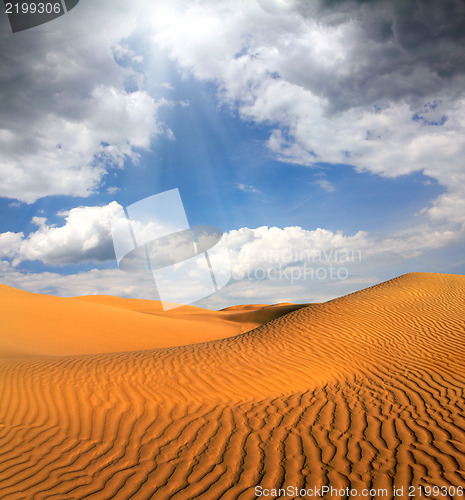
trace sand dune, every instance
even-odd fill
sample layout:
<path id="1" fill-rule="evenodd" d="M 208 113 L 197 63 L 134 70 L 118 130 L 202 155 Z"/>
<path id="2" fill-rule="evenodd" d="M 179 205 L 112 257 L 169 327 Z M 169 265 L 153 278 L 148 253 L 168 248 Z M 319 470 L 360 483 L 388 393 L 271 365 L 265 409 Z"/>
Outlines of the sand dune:
<path id="1" fill-rule="evenodd" d="M 465 485 L 465 276 L 413 273 L 332 301 L 288 311 L 293 306 L 232 308 L 214 314 L 187 307 L 169 317 L 156 311 L 153 304 L 106 297 L 57 300 L 39 322 L 42 304 L 56 300 L 2 287 L 3 314 L 10 319 L 2 326 L 1 345 L 30 355 L 20 358 L 4 357 L 0 365 L 0 498 L 11 499 L 195 499 L 256 499 L 257 487 L 269 489 L 267 498 L 314 498 L 313 494 L 298 494 L 294 488 L 354 489 L 350 496 L 339 490 L 324 498 L 395 498 L 419 498 L 428 496 L 419 487 L 442 487 L 441 492 L 431 492 L 430 498 L 461 498 L 456 488 Z M 196 328 L 195 343 L 155 349 L 151 339 L 144 344 L 144 325 L 156 325 L 162 332 L 169 320 Z M 71 355 L 79 336 L 88 328 L 91 336 L 117 313 L 111 328 L 126 328 L 128 320 L 141 329 L 133 344 L 125 337 L 132 329 L 112 332 L 119 339 L 114 350 L 101 351 L 103 344 L 83 338 L 87 351 Z M 211 341 L 214 329 L 229 328 L 237 334 L 251 318 L 264 324 L 245 333 L 227 337 L 226 330 Z M 34 314 L 30 322 L 14 323 L 4 303 L 14 304 L 16 314 Z M 52 327 L 50 312 L 54 308 L 61 321 Z M 45 349 L 58 341 L 56 348 L 47 359 Z M 47 338 L 42 344 L 34 340 L 34 331 Z M 8 331 L 15 324 L 20 340 Z M 19 343 L 27 340 L 31 344 L 25 352 Z M 364 489 L 387 491 L 364 495 Z M 72 321 L 81 321 L 75 331 Z M 69 346 L 70 352 L 56 356 Z M 275 490 L 284 488 L 288 496 Z"/>
<path id="2" fill-rule="evenodd" d="M 66 298 L 29 293 L 0 284 L 0 316 L 2 320 L 2 332 L 0 336 L 0 356 L 43 355 L 75 355 L 144 350 L 214 340 L 232 336 L 252 329 L 288 312 L 303 307 L 295 304 L 240 306 L 218 311 L 211 311 L 190 306 L 184 306 L 164 312 L 159 302 L 146 300 L 136 300 L 105 296 L 93 296 Z"/>

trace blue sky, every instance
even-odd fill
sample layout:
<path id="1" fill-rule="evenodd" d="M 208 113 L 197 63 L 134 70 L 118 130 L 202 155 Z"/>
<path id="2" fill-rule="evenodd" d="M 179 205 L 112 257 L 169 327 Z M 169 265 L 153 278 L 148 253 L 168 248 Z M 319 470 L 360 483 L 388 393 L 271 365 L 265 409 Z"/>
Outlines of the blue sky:
<path id="1" fill-rule="evenodd" d="M 364 7 L 356 3 L 301 2 L 271 0 L 252 2 L 133 2 L 102 2 L 98 7 L 82 0 L 72 12 L 48 24 L 12 35 L 4 18 L 0 26 L 3 48 L 0 141 L 0 282 L 26 290 L 68 296 L 94 293 L 157 299 L 151 276 L 133 276 L 117 269 L 110 233 L 110 218 L 117 204 L 124 206 L 169 189 L 179 188 L 190 225 L 216 225 L 226 234 L 233 279 L 218 293 L 201 300 L 198 305 L 217 308 L 240 303 L 310 302 L 329 299 L 411 271 L 465 273 L 463 252 L 465 215 L 463 123 L 464 94 L 463 35 L 457 35 L 457 18 L 451 16 L 432 28 L 426 19 L 408 38 L 405 32 L 416 10 L 398 11 L 394 2 L 387 1 Z M 357 250 L 362 257 L 353 262 L 307 262 L 287 257 L 290 248 L 303 255 Z M 344 268 L 343 279 L 313 279 L 308 266 Z M 257 269 L 294 269 L 299 279 L 258 279 Z M 423 40 L 423 51 L 411 42 L 411 37 Z M 282 257 L 269 260 L 267 247 Z M 386 39 L 386 25 L 392 30 Z"/>

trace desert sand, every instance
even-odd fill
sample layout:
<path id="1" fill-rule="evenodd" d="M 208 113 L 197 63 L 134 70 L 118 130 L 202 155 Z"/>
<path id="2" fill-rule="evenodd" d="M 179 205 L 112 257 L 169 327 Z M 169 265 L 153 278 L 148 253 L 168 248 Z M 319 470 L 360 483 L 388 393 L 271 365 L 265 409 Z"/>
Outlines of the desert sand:
<path id="1" fill-rule="evenodd" d="M 190 306 L 183 306 L 165 312 L 158 301 L 138 300 L 107 296 L 90 296 L 67 298 L 30 293 L 0 284 L 0 315 L 2 323 L 0 338 L 0 357 L 32 355 L 71 355 L 134 351 L 189 344 L 224 338 L 243 333 L 291 311 L 305 306 L 305 304 L 252 305 L 232 307 L 217 312 Z"/>
<path id="2" fill-rule="evenodd" d="M 465 276 L 412 273 L 323 304 L 236 307 L 216 312 L 186 306 L 163 313 L 158 303 L 106 297 L 80 297 L 66 299 L 33 294 L 0 286 L 2 320 L 0 338 L 0 499 L 236 499 L 271 498 L 313 498 L 320 487 L 334 488 L 323 498 L 426 498 L 419 488 L 438 487 L 428 498 L 461 498 L 459 487 L 465 487 Z"/>

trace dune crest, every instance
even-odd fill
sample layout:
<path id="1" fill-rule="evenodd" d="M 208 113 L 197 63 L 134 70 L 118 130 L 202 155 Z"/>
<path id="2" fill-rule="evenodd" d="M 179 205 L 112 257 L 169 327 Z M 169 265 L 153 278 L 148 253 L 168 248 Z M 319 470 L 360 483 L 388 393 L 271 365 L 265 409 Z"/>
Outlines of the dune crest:
<path id="1" fill-rule="evenodd" d="M 216 328 L 222 321 L 240 326 L 248 312 L 271 320 L 246 333 L 193 344 L 153 349 L 128 349 L 124 352 L 43 358 L 4 359 L 0 366 L 0 498 L 73 498 L 240 499 L 256 498 L 256 487 L 275 489 L 291 487 L 353 489 L 361 494 L 363 488 L 386 490 L 390 499 L 394 488 L 404 487 L 402 498 L 409 498 L 407 488 L 464 486 L 465 473 L 465 276 L 412 273 L 326 303 L 298 308 L 283 315 L 260 308 L 231 308 L 210 319 Z M 125 299 L 99 298 L 79 298 L 62 300 L 160 320 L 155 312 L 141 312 L 148 304 L 120 302 Z M 182 312 L 186 324 L 195 324 L 199 311 L 188 308 Z M 20 292 L 17 304 L 28 300 Z M 340 493 L 330 498 L 348 498 Z"/>

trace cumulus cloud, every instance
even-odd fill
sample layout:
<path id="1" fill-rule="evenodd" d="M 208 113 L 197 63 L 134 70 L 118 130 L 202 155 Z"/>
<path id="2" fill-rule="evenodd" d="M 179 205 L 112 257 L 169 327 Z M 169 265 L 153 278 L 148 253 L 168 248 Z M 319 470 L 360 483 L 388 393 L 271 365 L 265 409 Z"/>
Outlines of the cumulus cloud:
<path id="1" fill-rule="evenodd" d="M 16 256 L 21 243 L 22 243 L 24 237 L 23 233 L 6 232 L 1 234 L 0 235 L 0 258 L 12 258 Z"/>
<path id="2" fill-rule="evenodd" d="M 254 229 L 244 228 L 230 231 L 224 235 L 230 254 L 233 277 L 238 280 L 256 269 L 284 269 L 318 263 L 325 265 L 357 264 L 382 258 L 402 260 L 418 256 L 430 249 L 437 249 L 458 241 L 464 236 L 463 231 L 453 231 L 446 228 L 432 232 L 428 225 L 422 224 L 414 230 L 409 229 L 388 235 L 377 236 L 361 230 L 353 235 L 347 235 L 340 231 L 332 231 L 325 229 L 306 230 L 298 226 L 281 228 L 264 226 Z M 31 220 L 39 228 L 26 236 L 22 233 L 7 232 L 0 234 L 0 257 L 10 260 L 15 266 L 24 261 L 38 261 L 51 266 L 59 266 L 89 262 L 104 262 L 114 260 L 115 256 L 111 234 L 112 221 L 123 213 L 120 205 L 114 201 L 105 206 L 81 206 L 58 214 L 66 219 L 62 226 L 50 225 L 44 216 L 36 216 Z M 181 238 L 177 245 L 175 239 L 164 241 L 152 249 L 163 254 L 164 246 L 169 241 L 170 254 L 165 260 L 172 262 L 175 248 L 182 255 L 176 261 L 186 258 L 184 250 L 185 239 Z M 154 234 L 153 224 L 143 228 Z M 140 241 L 150 241 L 150 236 Z"/>
<path id="3" fill-rule="evenodd" d="M 449 218 L 451 205 L 465 197 L 465 172 L 463 168 L 465 120 L 464 4 L 456 0 L 436 2 L 370 2 L 315 0 L 236 0 L 188 2 L 184 0 L 161 0 L 153 4 L 106 0 L 87 7 L 83 5 L 49 25 L 2 40 L 1 49 L 2 110 L 0 195 L 29 202 L 49 194 L 87 195 L 98 187 L 110 165 L 120 166 L 127 160 L 137 160 L 137 150 L 149 147 L 151 137 L 158 133 L 173 134 L 156 121 L 158 107 L 163 104 L 141 88 L 129 93 L 124 86 L 129 79 L 141 83 L 151 67 L 148 61 L 127 40 L 151 40 L 153 53 L 163 50 L 185 72 L 216 83 L 220 102 L 238 111 L 242 119 L 272 127 L 267 145 L 281 161 L 310 165 L 325 162 L 349 165 L 384 176 L 397 176 L 421 170 L 448 188 L 435 203 L 431 219 Z"/>
<path id="4" fill-rule="evenodd" d="M 97 269 L 69 275 L 64 275 L 54 272 L 47 272 L 29 273 L 12 266 L 10 262 L 0 260 L 0 272 L 2 284 L 25 290 L 34 293 L 41 293 L 68 297 L 86 295 L 107 295 L 154 300 L 159 300 L 153 277 L 149 274 L 137 273 L 125 273 L 117 269 Z"/>
<path id="5" fill-rule="evenodd" d="M 458 241 L 464 237 L 465 201 L 465 118 L 464 3 L 454 0 L 435 2 L 373 2 L 340 0 L 238 0 L 210 1 L 162 0 L 152 3 L 131 2 L 103 0 L 88 10 L 80 8 L 49 25 L 0 40 L 1 69 L 0 195 L 28 202 L 53 193 L 84 196 L 97 188 L 110 166 L 121 167 L 126 160 L 136 161 L 139 149 L 149 148 L 152 135 L 168 131 L 157 121 L 157 108 L 164 104 L 141 87 L 146 60 L 125 41 L 148 35 L 154 52 L 162 48 L 183 72 L 217 83 L 219 103 L 236 111 L 242 119 L 272 128 L 266 144 L 280 161 L 310 166 L 325 163 L 342 164 L 383 176 L 394 177 L 421 170 L 448 189 L 420 213 L 417 226 L 396 234 L 375 236 L 361 231 L 352 235 L 321 229 L 308 231 L 298 227 L 242 229 L 227 234 L 235 276 L 262 268 L 302 269 L 306 259 L 324 258 L 324 265 L 339 262 L 335 252 L 362 252 L 364 265 L 381 259 L 399 262 Z M 11 232 L 0 234 L 0 256 L 5 260 L 5 280 L 39 290 L 42 280 L 15 270 L 9 264 L 34 259 L 54 266 L 90 261 L 100 262 L 114 258 L 108 223 L 118 204 L 111 204 L 105 207 L 78 207 L 68 212 L 63 226 L 51 226 L 44 217 L 33 219 L 39 228 L 29 235 Z M 42 276 L 59 283 L 60 294 L 76 294 L 68 286 L 86 293 L 138 294 L 128 273 L 96 270 L 66 278 L 50 272 Z M 227 289 L 244 299 L 260 289 L 263 297 L 281 297 L 278 282 L 251 286 L 249 280 L 236 280 Z M 320 186 L 330 192 L 333 187 L 324 179 L 318 179 Z M 293 292 L 302 295 L 310 289 L 296 287 Z M 241 184 L 238 189 L 253 191 L 253 186 Z M 127 91 L 129 79 L 138 89 Z"/>
<path id="6" fill-rule="evenodd" d="M 417 227 L 416 231 L 404 231 L 385 236 L 374 236 L 362 230 L 351 236 L 339 231 L 332 231 L 324 229 L 306 230 L 300 227 L 291 227 L 281 228 L 264 226 L 255 229 L 243 228 L 231 231 L 227 235 L 228 246 L 230 250 L 233 276 L 242 277 L 252 274 L 258 269 L 265 270 L 282 270 L 296 268 L 312 268 L 333 265 L 357 268 L 377 261 L 395 260 L 400 261 L 420 256 L 431 249 L 444 247 L 463 238 L 464 234 L 448 230 L 431 232 L 427 225 Z"/>
<path id="7" fill-rule="evenodd" d="M 9 251 L 5 256 L 14 256 L 13 263 L 16 265 L 25 260 L 33 261 L 37 260 L 49 265 L 58 266 L 88 262 L 99 262 L 108 261 L 115 258 L 111 236 L 111 220 L 121 210 L 121 206 L 114 201 L 104 207 L 76 207 L 67 212 L 58 214 L 65 217 L 65 224 L 58 227 L 47 224 L 47 219 L 43 217 L 33 217 L 32 222 L 39 226 L 37 231 L 33 232 L 27 237 L 16 233 L 15 238 L 10 237 L 11 244 Z M 4 233 L 0 238 L 4 236 L 13 233 Z"/>
<path id="8" fill-rule="evenodd" d="M 219 99 L 226 105 L 238 110 L 243 119 L 273 127 L 267 144 L 280 160 L 309 166 L 323 162 L 353 165 L 356 169 L 390 177 L 421 171 L 439 181 L 449 191 L 436 200 L 431 216 L 447 219 L 450 214 L 449 206 L 465 196 L 465 172 L 463 168 L 465 123 L 465 62 L 463 57 L 465 5 L 455 0 L 440 2 L 406 2 L 304 1 L 238 1 L 185 3 L 181 1 L 166 3 L 155 20 L 154 44 L 165 49 L 184 71 L 189 71 L 198 78 L 217 82 Z"/>
<path id="9" fill-rule="evenodd" d="M 353 235 L 321 229 L 311 231 L 298 227 L 262 227 L 254 229 L 243 228 L 225 233 L 233 280 L 216 294 L 199 302 L 203 307 L 219 308 L 234 304 L 255 302 L 260 303 L 325 301 L 395 276 L 388 273 L 392 266 L 402 269 L 402 263 L 424 254 L 429 249 L 437 249 L 457 241 L 462 235 L 445 230 L 432 234 L 425 228 L 383 237 L 377 237 L 361 231 Z M 78 207 L 65 214 L 65 224 L 58 227 L 50 226 L 44 217 L 36 217 L 32 220 L 39 228 L 27 237 L 20 233 L 4 233 L 0 235 L 1 283 L 35 292 L 67 296 L 93 294 L 103 294 L 159 300 L 156 284 L 151 272 L 125 273 L 118 269 L 93 270 L 65 276 L 56 272 L 30 273 L 22 271 L 14 264 L 26 260 L 39 260 L 51 266 L 89 262 L 111 261 L 115 258 L 110 234 L 111 220 L 122 208 L 115 202 L 103 207 Z M 202 278 L 195 268 L 183 283 L 181 276 L 179 286 L 195 289 Z M 386 270 L 386 262 L 391 264 Z"/>
<path id="10" fill-rule="evenodd" d="M 66 297 L 86 295 L 108 295 L 139 299 L 160 300 L 153 276 L 149 273 L 124 273 L 117 269 L 96 269 L 66 276 L 53 272 L 28 273 L 15 268 L 7 261 L 0 260 L 0 273 L 3 284 L 35 293 L 42 293 Z M 291 283 L 285 280 L 261 280 L 253 282 L 249 280 L 232 282 L 218 292 L 196 303 L 196 305 L 213 309 L 219 309 L 233 305 L 253 303 L 269 304 L 283 302 L 322 302 L 371 285 L 380 281 L 378 277 L 374 276 L 368 278 L 357 276 L 344 281 L 326 282 L 319 280 L 302 280 Z"/>
<path id="11" fill-rule="evenodd" d="M 241 274 L 258 267 L 266 267 L 287 266 L 309 262 L 336 262 L 341 259 L 345 260 L 348 256 L 346 252 L 350 253 L 365 249 L 368 244 L 368 238 L 366 233 L 360 232 L 353 236 L 346 236 L 341 232 L 334 232 L 323 229 L 318 229 L 311 231 L 296 227 L 277 228 L 264 226 L 255 229 L 243 228 L 229 232 L 227 236 L 228 245 L 232 257 L 233 273 Z"/>
<path id="12" fill-rule="evenodd" d="M 98 188 L 105 173 L 112 167 L 121 167 L 126 160 L 137 161 L 139 150 L 149 148 L 151 137 L 164 132 L 164 127 L 157 120 L 157 111 L 163 100 L 156 100 L 142 88 L 126 91 L 126 81 L 137 73 L 130 66 L 138 62 L 137 57 L 130 52 L 121 41 L 133 31 L 138 13 L 136 6 L 128 9 L 120 2 L 103 1 L 88 10 L 84 4 L 66 16 L 28 32 L 2 35 L 0 79 L 2 90 L 0 97 L 1 116 L 0 125 L 0 196 L 16 199 L 30 203 L 44 196 L 56 194 L 78 196 L 87 196 Z"/>

